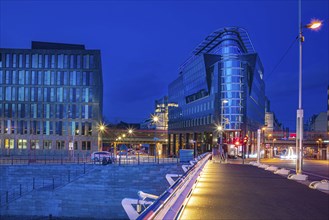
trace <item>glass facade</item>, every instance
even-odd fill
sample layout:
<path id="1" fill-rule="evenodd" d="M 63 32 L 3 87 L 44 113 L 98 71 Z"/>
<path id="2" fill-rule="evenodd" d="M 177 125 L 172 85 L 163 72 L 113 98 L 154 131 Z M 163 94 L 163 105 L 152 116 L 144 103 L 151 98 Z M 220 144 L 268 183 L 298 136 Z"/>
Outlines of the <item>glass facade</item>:
<path id="1" fill-rule="evenodd" d="M 176 153 L 177 149 L 182 148 L 188 148 L 195 144 L 203 150 L 210 150 L 217 140 L 217 135 L 216 126 L 222 125 L 226 133 L 226 142 L 229 143 L 233 138 L 245 135 L 253 136 L 254 132 L 264 124 L 265 114 L 265 87 L 263 79 L 263 68 L 260 60 L 252 45 L 247 33 L 244 29 L 231 27 L 220 29 L 211 34 L 193 51 L 193 55 L 180 67 L 180 72 L 178 78 L 169 85 L 169 102 L 178 104 L 178 107 L 169 109 L 169 132 L 170 148 L 167 153 Z"/>
<path id="2" fill-rule="evenodd" d="M 2 150 L 8 148 L 21 153 L 30 149 L 55 150 L 68 150 L 69 142 L 77 142 L 77 150 L 98 150 L 98 135 L 96 127 L 102 119 L 102 82 L 101 59 L 99 50 L 86 50 L 83 45 L 71 48 L 72 45 L 65 44 L 32 42 L 32 49 L 0 49 L 0 144 L 0 153 L 7 152 Z"/>

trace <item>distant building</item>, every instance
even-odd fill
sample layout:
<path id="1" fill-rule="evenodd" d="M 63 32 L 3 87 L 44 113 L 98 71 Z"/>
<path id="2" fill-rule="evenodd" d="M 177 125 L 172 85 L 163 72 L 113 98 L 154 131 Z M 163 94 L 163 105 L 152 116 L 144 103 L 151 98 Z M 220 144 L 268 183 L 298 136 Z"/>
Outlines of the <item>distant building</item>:
<path id="1" fill-rule="evenodd" d="M 177 104 L 178 107 L 173 108 L 169 108 L 169 127 L 168 144 L 169 142 L 168 154 L 177 153 L 178 149 L 183 148 L 193 148 L 200 152 L 209 151 L 217 144 L 219 135 L 217 130 L 217 126 L 222 125 L 225 130 L 224 135 L 224 143 L 229 145 L 233 144 L 233 140 L 248 135 L 250 145 L 254 147 L 256 136 L 256 130 L 264 126 L 265 112 L 265 87 L 263 79 L 264 75 L 263 67 L 259 57 L 254 48 L 245 29 L 234 27 L 220 29 L 212 33 L 193 51 L 191 56 L 180 68 L 178 77 L 169 85 L 169 102 Z"/>
<path id="2" fill-rule="evenodd" d="M 273 112 L 266 112 L 265 115 L 265 125 L 264 127 L 265 131 L 264 131 L 266 136 L 268 136 L 270 133 L 272 136 L 272 138 L 280 138 L 280 139 L 284 138 L 288 138 L 288 130 L 284 128 L 284 127 L 278 120 Z"/>
<path id="3" fill-rule="evenodd" d="M 152 119 L 152 118 L 147 119 L 143 122 L 141 124 L 141 128 L 144 129 L 149 129 L 164 130 L 168 130 L 168 108 L 177 106 L 177 104 L 168 102 L 168 96 L 165 96 L 155 101 L 155 107 L 154 112 L 151 117 L 156 116 L 158 117 L 158 121 L 156 124 Z"/>
<path id="4" fill-rule="evenodd" d="M 313 115 L 309 120 L 308 123 L 308 127 L 309 131 L 322 132 L 326 132 L 327 130 L 327 126 L 328 122 L 327 118 L 327 114 L 326 112 L 322 112 L 317 115 Z"/>
<path id="5" fill-rule="evenodd" d="M 84 45 L 38 42 L 32 42 L 32 49 L 16 49 L 0 48 L 0 154 L 27 154 L 32 155 L 43 154 L 55 154 L 74 155 L 74 151 L 85 153 L 97 150 L 99 146 L 98 124 L 102 119 L 102 92 L 103 86 L 100 50 L 87 50 Z"/>

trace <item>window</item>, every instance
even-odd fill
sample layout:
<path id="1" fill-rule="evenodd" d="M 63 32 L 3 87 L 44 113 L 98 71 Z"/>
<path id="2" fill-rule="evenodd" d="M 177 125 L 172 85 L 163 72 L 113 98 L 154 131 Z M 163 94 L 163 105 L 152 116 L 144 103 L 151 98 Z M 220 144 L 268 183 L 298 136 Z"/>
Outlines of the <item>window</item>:
<path id="1" fill-rule="evenodd" d="M 27 149 L 27 140 L 25 139 L 18 139 L 18 149 Z"/>
<path id="2" fill-rule="evenodd" d="M 45 65 L 44 64 L 45 68 L 49 68 L 49 55 L 45 55 L 44 57 L 44 61 Z"/>
<path id="3" fill-rule="evenodd" d="M 27 54 L 25 56 L 25 66 L 26 68 L 30 68 L 30 56 L 31 55 Z"/>
<path id="4" fill-rule="evenodd" d="M 42 68 L 43 67 L 42 64 L 43 59 L 42 58 L 42 54 L 39 54 L 38 57 L 38 68 Z"/>
<path id="5" fill-rule="evenodd" d="M 38 85 L 42 85 L 43 83 L 42 79 L 42 75 L 43 75 L 41 71 L 38 71 Z"/>
<path id="6" fill-rule="evenodd" d="M 45 135 L 49 135 L 50 134 L 49 123 L 50 125 L 49 121 L 44 121 L 43 124 L 43 134 Z"/>
<path id="7" fill-rule="evenodd" d="M 25 99 L 24 97 L 25 101 L 29 101 L 30 100 L 29 97 L 30 92 L 29 94 L 29 88 L 25 88 Z"/>
<path id="8" fill-rule="evenodd" d="M 81 66 L 81 55 L 77 55 L 77 68 L 79 68 L 80 70 Z"/>
<path id="9" fill-rule="evenodd" d="M 56 150 L 61 150 L 65 149 L 65 144 L 64 146 L 65 142 L 63 141 L 56 141 Z"/>
<path id="10" fill-rule="evenodd" d="M 29 75 L 30 77 L 29 71 L 25 71 L 25 83 L 27 86 L 30 82 L 30 80 Z"/>
<path id="11" fill-rule="evenodd" d="M 38 66 L 38 55 L 37 54 L 33 54 L 32 57 L 32 68 L 37 68 Z"/>
<path id="12" fill-rule="evenodd" d="M 45 71 L 44 80 L 44 84 L 46 85 L 50 85 L 50 80 L 51 82 L 50 77 L 50 71 L 48 70 L 49 71 Z"/>
<path id="13" fill-rule="evenodd" d="M 6 67 L 10 67 L 11 61 L 11 54 L 6 54 Z"/>
<path id="14" fill-rule="evenodd" d="M 18 90 L 18 101 L 24 101 L 24 96 L 25 98 L 24 94 L 24 90 L 25 91 L 24 87 L 19 87 Z"/>
<path id="15" fill-rule="evenodd" d="M 50 140 L 46 140 L 45 139 L 43 148 L 48 150 L 52 149 L 52 141 Z"/>
<path id="16" fill-rule="evenodd" d="M 55 55 L 51 55 L 51 68 L 56 68 L 55 61 Z"/>
<path id="17" fill-rule="evenodd" d="M 25 76 L 24 75 L 24 71 L 22 70 L 20 70 L 18 74 L 18 84 L 20 85 L 24 85 Z"/>
<path id="18" fill-rule="evenodd" d="M 40 149 L 39 140 L 31 140 L 30 143 L 30 149 L 35 150 L 36 149 Z"/>
<path id="19" fill-rule="evenodd" d="M 70 55 L 70 68 L 73 68 L 71 69 L 75 68 L 74 64 L 74 60 L 75 56 L 74 55 Z"/>
<path id="20" fill-rule="evenodd" d="M 83 55 L 83 68 L 85 69 L 89 69 L 89 63 L 90 59 L 89 61 L 89 55 Z"/>
<path id="21" fill-rule="evenodd" d="M 68 69 L 67 68 L 69 67 L 68 62 L 69 64 L 68 55 L 64 55 L 64 66 L 63 64 L 64 68 Z"/>
<path id="22" fill-rule="evenodd" d="M 13 54 L 13 67 L 16 68 L 17 66 L 17 55 L 15 54 Z"/>
<path id="23" fill-rule="evenodd" d="M 58 60 L 57 59 L 58 68 L 63 68 L 64 64 L 64 55 L 63 54 L 59 54 L 58 56 L 57 54 L 57 58 Z"/>
<path id="24" fill-rule="evenodd" d="M 94 67 L 94 56 L 92 55 L 90 55 L 90 60 L 89 65 L 90 63 L 90 68 L 93 69 Z"/>
<path id="25" fill-rule="evenodd" d="M 91 150 L 91 145 L 90 141 L 82 141 L 82 148 L 80 149 L 85 150 Z"/>
<path id="26" fill-rule="evenodd" d="M 8 149 L 14 149 L 14 139 L 5 139 L 5 148 Z"/>
<path id="27" fill-rule="evenodd" d="M 60 121 L 56 122 L 55 123 L 56 135 L 62 135 L 62 122 Z"/>
<path id="28" fill-rule="evenodd" d="M 57 101 L 59 102 L 63 102 L 63 88 L 61 87 L 59 88 L 57 88 Z"/>

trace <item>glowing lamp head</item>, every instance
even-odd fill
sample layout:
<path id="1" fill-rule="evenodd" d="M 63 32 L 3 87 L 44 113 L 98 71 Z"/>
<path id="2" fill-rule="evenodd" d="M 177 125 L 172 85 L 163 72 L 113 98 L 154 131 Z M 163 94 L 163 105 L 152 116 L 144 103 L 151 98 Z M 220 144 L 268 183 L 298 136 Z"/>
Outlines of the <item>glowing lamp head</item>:
<path id="1" fill-rule="evenodd" d="M 155 115 L 155 117 L 154 115 L 152 119 L 153 121 L 153 122 L 157 123 L 159 121 L 159 117 Z"/>
<path id="2" fill-rule="evenodd" d="M 320 29 L 322 25 L 322 21 L 321 21 L 317 19 L 313 19 L 310 23 L 306 25 L 306 28 L 308 28 L 312 30 L 318 30 Z"/>

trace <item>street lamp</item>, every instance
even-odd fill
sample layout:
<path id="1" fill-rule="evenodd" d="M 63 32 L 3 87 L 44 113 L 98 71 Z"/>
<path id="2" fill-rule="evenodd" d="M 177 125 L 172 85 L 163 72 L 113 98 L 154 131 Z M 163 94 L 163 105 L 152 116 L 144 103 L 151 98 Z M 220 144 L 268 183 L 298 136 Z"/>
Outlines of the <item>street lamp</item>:
<path id="1" fill-rule="evenodd" d="M 131 137 L 133 133 L 133 129 L 129 128 L 128 131 L 128 135 L 131 139 Z M 129 143 L 131 146 L 129 147 L 133 148 L 132 144 L 130 144 L 130 140 Z"/>
<path id="2" fill-rule="evenodd" d="M 154 134 L 155 149 L 155 163 L 156 161 L 157 151 L 157 147 L 156 138 L 157 140 L 156 135 L 156 126 L 159 120 L 159 117 L 156 115 L 152 115 L 152 121 L 154 125 L 155 123 Z"/>
<path id="3" fill-rule="evenodd" d="M 274 147 L 274 143 L 276 140 L 277 139 L 273 138 L 272 143 L 273 143 L 272 148 L 272 159 L 275 155 L 275 154 L 274 151 L 275 153 Z"/>
<path id="4" fill-rule="evenodd" d="M 100 135 L 99 148 L 98 146 L 99 150 L 100 151 L 102 150 L 103 140 L 102 142 L 103 133 L 104 133 L 106 129 L 106 125 L 102 122 L 98 125 L 98 132 Z"/>
<path id="5" fill-rule="evenodd" d="M 317 159 L 320 159 L 320 144 L 322 147 L 322 140 L 320 137 L 316 142 L 318 143 L 318 147 L 317 154 L 317 156 L 318 154 Z"/>
<path id="6" fill-rule="evenodd" d="M 221 150 L 223 150 L 223 137 L 225 135 L 223 135 L 225 131 L 225 125 L 226 123 L 224 121 L 224 104 L 228 103 L 229 101 L 225 99 L 224 98 L 221 102 L 221 122 L 220 127 L 221 127 L 220 131 L 221 129 L 220 135 L 221 133 L 220 144 L 220 145 L 222 148 Z M 223 153 L 225 152 L 220 152 Z M 219 127 L 218 128 L 219 130 Z"/>
<path id="7" fill-rule="evenodd" d="M 299 42 L 299 92 L 298 107 L 297 111 L 296 130 L 296 153 L 297 157 L 296 164 L 296 178 L 297 178 L 302 180 L 307 178 L 307 176 L 306 175 L 302 175 L 303 145 L 303 119 L 302 98 L 302 44 L 304 41 L 304 37 L 302 33 L 302 31 L 303 27 L 314 30 L 318 30 L 321 27 L 322 23 L 320 20 L 312 20 L 310 24 L 303 26 L 301 20 L 301 0 L 299 0 L 299 20 L 298 24 L 299 28 L 299 36 L 298 34 Z"/>

